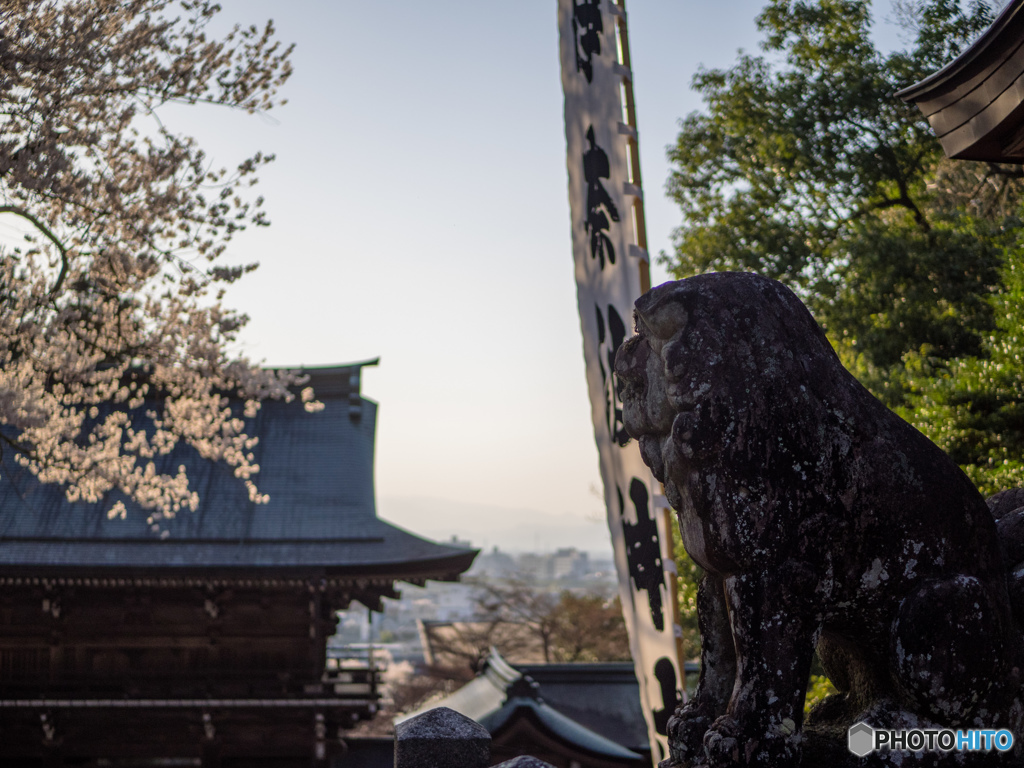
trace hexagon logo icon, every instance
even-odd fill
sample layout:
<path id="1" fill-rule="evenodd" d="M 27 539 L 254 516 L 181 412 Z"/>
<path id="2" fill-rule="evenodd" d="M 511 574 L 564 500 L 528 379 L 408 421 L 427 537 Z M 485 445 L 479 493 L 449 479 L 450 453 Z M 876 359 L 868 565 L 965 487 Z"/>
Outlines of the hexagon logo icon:
<path id="1" fill-rule="evenodd" d="M 848 748 L 850 752 L 859 757 L 863 757 L 873 751 L 874 745 L 874 729 L 870 726 L 862 721 L 855 724 L 848 729 Z"/>

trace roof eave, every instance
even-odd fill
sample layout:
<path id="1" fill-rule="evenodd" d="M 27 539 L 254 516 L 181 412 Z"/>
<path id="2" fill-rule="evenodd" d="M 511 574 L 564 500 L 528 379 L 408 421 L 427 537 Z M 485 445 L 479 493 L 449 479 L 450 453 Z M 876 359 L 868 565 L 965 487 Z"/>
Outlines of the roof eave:
<path id="1" fill-rule="evenodd" d="M 896 96 L 917 106 L 928 121 L 948 158 L 1018 164 L 1024 163 L 1024 33 L 1024 0 L 1016 0 L 1007 7 L 977 41 L 947 66 L 916 84 L 897 92 Z"/>
<path id="2" fill-rule="evenodd" d="M 1004 33 L 1024 11 L 1024 2 L 1016 0 L 1004 8 L 986 31 L 971 45 L 952 61 L 939 70 L 920 81 L 896 92 L 895 95 L 906 102 L 919 102 L 952 80 L 960 76 L 974 64 L 998 40 L 1003 37 Z"/>

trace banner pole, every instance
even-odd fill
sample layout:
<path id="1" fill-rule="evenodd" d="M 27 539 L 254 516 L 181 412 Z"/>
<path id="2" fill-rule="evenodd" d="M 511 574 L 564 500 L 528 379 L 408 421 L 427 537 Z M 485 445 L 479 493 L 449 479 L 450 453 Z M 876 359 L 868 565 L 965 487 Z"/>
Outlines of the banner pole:
<path id="1" fill-rule="evenodd" d="M 625 122 L 632 130 L 627 140 L 629 151 L 630 183 L 642 190 L 642 180 L 640 164 L 638 128 L 626 13 L 625 0 L 617 0 L 616 4 L 620 11 L 616 18 L 617 39 L 621 64 L 631 73 L 623 82 Z M 685 652 L 682 636 L 678 595 L 678 574 L 674 560 L 674 541 L 675 517 L 670 507 L 666 503 L 663 508 L 667 550 L 663 557 L 663 562 L 670 575 L 669 586 L 672 619 L 676 643 L 676 659 L 683 687 L 681 693 L 683 701 L 686 701 L 685 681 Z M 643 196 L 638 194 L 633 201 L 634 231 L 638 246 L 646 255 L 648 247 Z M 651 287 L 649 256 L 638 260 L 641 293 L 647 293 Z M 660 498 L 664 500 L 664 490 L 661 486 Z"/>
<path id="2" fill-rule="evenodd" d="M 625 114 L 625 123 L 634 130 L 627 138 L 630 162 L 630 183 L 642 190 L 642 181 L 638 143 L 638 131 L 626 13 L 625 0 L 617 0 L 616 4 L 620 11 L 616 19 L 619 54 L 621 63 L 631 74 L 623 82 Z M 634 230 L 638 246 L 646 254 L 648 249 L 643 195 L 635 197 L 633 202 Z M 649 256 L 639 259 L 639 266 L 641 293 L 646 293 L 651 287 Z"/>

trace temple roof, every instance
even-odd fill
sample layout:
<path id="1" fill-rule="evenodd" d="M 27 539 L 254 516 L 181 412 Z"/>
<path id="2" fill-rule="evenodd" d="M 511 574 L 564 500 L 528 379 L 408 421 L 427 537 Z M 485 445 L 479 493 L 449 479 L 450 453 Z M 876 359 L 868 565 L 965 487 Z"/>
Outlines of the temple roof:
<path id="1" fill-rule="evenodd" d="M 479 723 L 498 739 L 504 730 L 514 728 L 517 720 L 528 719 L 537 730 L 566 745 L 573 751 L 628 764 L 645 762 L 643 756 L 620 745 L 600 734 L 586 728 L 548 705 L 542 700 L 532 696 L 511 696 L 500 709 L 482 718 Z"/>
<path id="2" fill-rule="evenodd" d="M 516 664 L 516 668 L 537 683 L 544 702 L 579 724 L 635 751 L 649 750 L 649 738 L 645 721 L 633 662 L 600 662 L 594 663 L 576 662 L 572 663 Z"/>
<path id="3" fill-rule="evenodd" d="M 1024 28 L 1024 0 L 1014 0 L 1004 9 L 986 32 L 950 64 L 924 80 L 897 93 L 898 97 L 919 107 L 938 137 L 947 156 L 952 158 L 1024 164 Z"/>
<path id="4" fill-rule="evenodd" d="M 632 662 L 571 663 L 553 664 L 509 664 L 493 647 L 484 667 L 478 676 L 440 701 L 432 701 L 429 707 L 396 718 L 396 724 L 437 706 L 445 706 L 477 721 L 496 737 L 525 718 L 537 728 L 563 744 L 587 754 L 617 761 L 640 761 L 649 749 L 647 729 L 640 703 L 639 690 Z"/>
<path id="5" fill-rule="evenodd" d="M 184 464 L 191 486 L 201 498 L 196 512 L 185 510 L 154 528 L 147 522 L 148 512 L 113 492 L 100 503 L 69 502 L 60 486 L 41 484 L 6 453 L 0 468 L 0 570 L 63 572 L 110 570 L 155 571 L 200 569 L 204 572 L 314 570 L 329 576 L 383 576 L 418 581 L 424 578 L 454 578 L 469 567 L 477 551 L 427 541 L 380 519 L 376 515 L 373 468 L 377 404 L 359 395 L 361 367 L 376 364 L 375 360 L 351 365 L 304 370 L 324 408 L 320 413 L 307 413 L 300 402 L 265 401 L 255 417 L 247 421 L 247 433 L 260 439 L 253 453 L 261 471 L 254 477 L 261 492 L 271 497 L 266 504 L 255 504 L 228 465 L 202 459 L 193 448 L 182 444 L 158 461 L 158 469 L 173 474 Z M 107 512 L 118 499 L 128 508 L 126 519 L 108 519 Z"/>

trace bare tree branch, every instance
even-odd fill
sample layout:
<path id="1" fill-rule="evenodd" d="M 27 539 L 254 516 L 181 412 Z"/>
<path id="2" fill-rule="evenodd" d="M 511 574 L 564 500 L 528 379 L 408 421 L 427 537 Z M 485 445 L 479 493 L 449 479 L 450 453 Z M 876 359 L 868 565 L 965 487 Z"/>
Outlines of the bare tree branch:
<path id="1" fill-rule="evenodd" d="M 61 240 L 42 222 L 28 211 L 20 206 L 6 205 L 0 207 L 0 214 L 9 213 L 19 216 L 28 221 L 52 242 L 59 251 L 61 259 L 61 268 L 57 278 L 50 292 L 51 297 L 58 294 L 66 277 L 69 265 L 67 249 Z"/>

